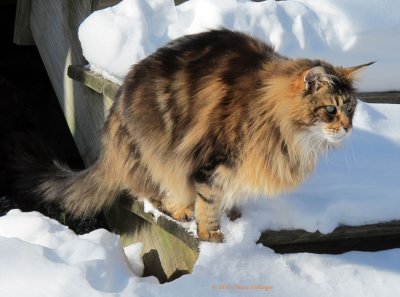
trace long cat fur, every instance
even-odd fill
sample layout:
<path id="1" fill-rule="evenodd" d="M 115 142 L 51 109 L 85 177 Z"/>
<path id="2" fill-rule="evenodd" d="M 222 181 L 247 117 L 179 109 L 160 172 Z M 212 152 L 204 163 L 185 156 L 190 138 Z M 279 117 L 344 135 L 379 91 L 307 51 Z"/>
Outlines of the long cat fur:
<path id="1" fill-rule="evenodd" d="M 354 111 L 357 101 L 354 95 L 352 75 L 367 64 L 350 68 L 336 67 L 322 60 L 290 59 L 279 54 L 268 44 L 242 33 L 221 29 L 183 37 L 173 41 L 132 67 L 121 87 L 109 114 L 102 133 L 102 150 L 97 162 L 86 170 L 74 172 L 56 163 L 49 172 L 36 175 L 36 193 L 46 201 L 58 201 L 75 216 L 88 216 L 109 207 L 123 190 L 128 191 L 135 197 L 147 197 L 161 209 L 180 220 L 196 218 L 200 240 L 223 241 L 223 235 L 219 229 L 220 214 L 222 209 L 231 207 L 247 197 L 261 193 L 271 196 L 295 188 L 313 171 L 319 155 L 337 144 L 351 128 Z M 335 106 L 336 114 L 332 115 L 327 112 L 327 106 Z"/>

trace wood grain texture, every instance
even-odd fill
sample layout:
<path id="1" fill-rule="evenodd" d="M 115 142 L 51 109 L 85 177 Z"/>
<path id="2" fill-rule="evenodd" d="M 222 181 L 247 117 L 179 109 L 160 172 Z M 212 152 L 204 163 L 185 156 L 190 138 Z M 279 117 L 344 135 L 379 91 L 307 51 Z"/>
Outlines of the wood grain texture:
<path id="1" fill-rule="evenodd" d="M 119 85 L 108 80 L 101 76 L 90 71 L 88 67 L 83 65 L 71 65 L 70 67 L 69 76 L 73 79 L 81 82 L 90 88 L 100 93 L 105 93 L 110 98 L 114 98 L 117 92 Z M 361 92 L 357 94 L 360 99 L 365 102 L 372 103 L 381 103 L 396 104 L 400 104 L 400 91 L 394 91 L 390 92 Z"/>
<path id="2" fill-rule="evenodd" d="M 20 45 L 34 45 L 35 43 L 32 34 L 30 26 L 31 1 L 32 0 L 18 0 L 17 3 L 15 19 L 14 33 L 13 40 L 14 43 Z"/>
<path id="3" fill-rule="evenodd" d="M 400 91 L 393 91 L 391 92 L 362 92 L 358 93 L 359 98 L 363 101 L 365 102 L 372 103 L 383 103 L 396 104 L 400 104 Z"/>
<path id="4" fill-rule="evenodd" d="M 92 11 L 94 11 L 106 8 L 112 6 L 116 5 L 117 4 L 123 0 L 93 0 L 92 3 Z"/>
<path id="5" fill-rule="evenodd" d="M 175 222 L 161 216 L 157 221 L 150 213 L 145 213 L 143 209 L 143 204 L 126 196 L 122 196 L 120 201 L 114 205 L 106 215 L 109 224 L 114 231 L 120 235 L 124 244 L 130 244 L 133 242 L 141 242 L 145 245 L 142 254 L 143 260 L 145 267 L 144 275 L 155 275 L 161 283 L 171 281 L 184 274 L 191 273 L 199 254 L 199 241 L 190 234 L 185 229 Z"/>
<path id="6" fill-rule="evenodd" d="M 359 226 L 341 226 L 335 229 L 332 233 L 324 234 L 317 232 L 312 233 L 302 230 L 264 231 L 257 242 L 271 248 L 278 253 L 288 253 L 303 252 L 322 253 L 337 254 L 345 252 L 357 250 L 362 251 L 375 251 L 393 248 L 400 247 L 400 221 L 393 221 L 391 222 Z"/>
<path id="7" fill-rule="evenodd" d="M 65 0 L 31 0 L 31 29 L 37 46 L 69 126 L 77 146 L 87 166 L 92 164 L 98 155 L 100 142 L 99 137 L 110 102 L 101 95 L 80 83 L 72 80 L 66 75 L 69 64 L 85 64 L 77 34 L 79 25 L 91 12 L 92 0 L 71 1 Z"/>

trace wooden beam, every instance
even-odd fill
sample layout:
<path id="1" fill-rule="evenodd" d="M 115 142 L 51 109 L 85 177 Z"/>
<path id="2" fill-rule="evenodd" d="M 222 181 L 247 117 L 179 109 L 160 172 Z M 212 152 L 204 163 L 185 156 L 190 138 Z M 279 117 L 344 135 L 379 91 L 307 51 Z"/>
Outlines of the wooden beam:
<path id="1" fill-rule="evenodd" d="M 74 80 L 82 83 L 86 86 L 98 93 L 102 94 L 108 98 L 114 99 L 120 86 L 117 84 L 107 79 L 100 75 L 93 72 L 89 69 L 88 65 L 70 65 L 67 72 L 68 76 Z"/>
<path id="2" fill-rule="evenodd" d="M 107 97 L 114 98 L 117 92 L 119 85 L 108 80 L 101 76 L 90 71 L 90 70 L 87 66 L 79 65 L 70 65 L 68 72 L 69 77 L 75 80 L 79 81 L 83 83 L 90 88 L 97 92 L 102 93 L 107 92 Z M 383 103 L 400 104 L 400 91 L 394 91 L 390 92 L 361 92 L 357 94 L 362 101 L 370 103 Z"/>
<path id="3" fill-rule="evenodd" d="M 390 222 L 360 226 L 341 226 L 335 229 L 332 233 L 324 234 L 317 232 L 312 233 L 302 230 L 264 231 L 257 242 L 269 247 L 278 253 L 292 253 L 301 252 L 322 253 L 337 254 L 354 250 L 363 251 L 376 251 L 400 247 L 400 221 L 394 221 Z"/>
<path id="4" fill-rule="evenodd" d="M 175 6 L 179 5 L 189 0 L 174 0 Z"/>
<path id="5" fill-rule="evenodd" d="M 31 0 L 18 0 L 17 3 L 15 21 L 14 30 L 13 43 L 20 45 L 34 45 L 35 43 L 32 34 L 30 26 L 31 2 Z"/>
<path id="6" fill-rule="evenodd" d="M 360 92 L 358 95 L 361 100 L 368 103 L 385 103 L 396 104 L 400 104 L 400 92 L 398 91 L 393 91 L 389 92 Z"/>
<path id="7" fill-rule="evenodd" d="M 77 1 L 63 0 L 31 0 L 31 28 L 34 39 L 64 114 L 79 151 L 86 165 L 90 165 L 97 159 L 100 145 L 100 132 L 112 101 L 79 82 L 71 80 L 67 75 L 67 69 L 70 64 L 76 64 L 81 65 L 86 63 L 82 53 L 80 42 L 78 38 L 78 29 L 83 20 L 91 13 L 92 5 L 92 0 L 81 0 Z"/>
<path id="8" fill-rule="evenodd" d="M 73 79 L 82 83 L 86 86 L 95 91 L 98 93 L 102 94 L 104 91 L 104 86 L 106 82 L 106 80 L 100 75 L 94 73 L 90 71 L 88 65 L 72 65 L 68 67 L 67 73 L 68 77 L 73 78 Z"/>
<path id="9" fill-rule="evenodd" d="M 133 199 L 128 195 L 122 195 L 118 200 L 119 205 L 133 213 L 137 215 L 148 222 L 156 225 L 163 229 L 183 242 L 190 248 L 194 251 L 199 252 L 199 239 L 188 232 L 181 224 L 166 216 L 162 215 L 157 219 L 154 218 L 153 214 L 145 212 L 143 202 Z"/>
<path id="10" fill-rule="evenodd" d="M 102 9 L 113 6 L 117 4 L 123 0 L 92 0 L 92 11 L 94 11 Z"/>
<path id="11" fill-rule="evenodd" d="M 161 283 L 171 281 L 184 274 L 191 273 L 199 255 L 199 240 L 196 238 L 178 223 L 164 216 L 155 219 L 151 213 L 144 212 L 143 203 L 123 194 L 106 214 L 107 221 L 113 232 L 119 233 L 124 246 L 133 242 L 142 242 L 144 245 L 142 256 L 145 267 L 144 276 L 153 275 L 157 277 Z"/>

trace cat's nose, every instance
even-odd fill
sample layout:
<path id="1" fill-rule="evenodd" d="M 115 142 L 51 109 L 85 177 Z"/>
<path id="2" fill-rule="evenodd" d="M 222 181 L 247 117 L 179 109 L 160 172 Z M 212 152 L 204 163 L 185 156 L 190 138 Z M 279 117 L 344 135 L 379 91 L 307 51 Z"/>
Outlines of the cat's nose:
<path id="1" fill-rule="evenodd" d="M 341 119 L 340 122 L 340 124 L 346 132 L 346 133 L 349 132 L 352 127 L 352 125 L 351 121 L 350 121 L 347 119 Z"/>
<path id="2" fill-rule="evenodd" d="M 343 128 L 346 132 L 349 132 L 351 130 L 351 126 L 349 125 L 344 125 Z"/>

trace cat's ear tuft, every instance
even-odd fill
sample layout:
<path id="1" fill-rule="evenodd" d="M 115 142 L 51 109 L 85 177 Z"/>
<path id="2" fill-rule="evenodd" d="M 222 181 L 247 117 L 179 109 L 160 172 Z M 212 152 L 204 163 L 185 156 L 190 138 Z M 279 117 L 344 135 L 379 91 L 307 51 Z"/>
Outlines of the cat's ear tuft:
<path id="1" fill-rule="evenodd" d="M 304 81 L 306 93 L 307 92 L 311 93 L 317 90 L 322 81 L 324 81 L 325 73 L 325 69 L 321 66 L 317 66 L 307 70 L 304 74 Z"/>
<path id="2" fill-rule="evenodd" d="M 343 70 L 345 74 L 348 78 L 352 78 L 352 76 L 356 74 L 364 68 L 371 65 L 375 63 L 377 61 L 373 61 L 373 62 L 368 63 L 355 66 L 351 67 L 343 68 Z"/>

